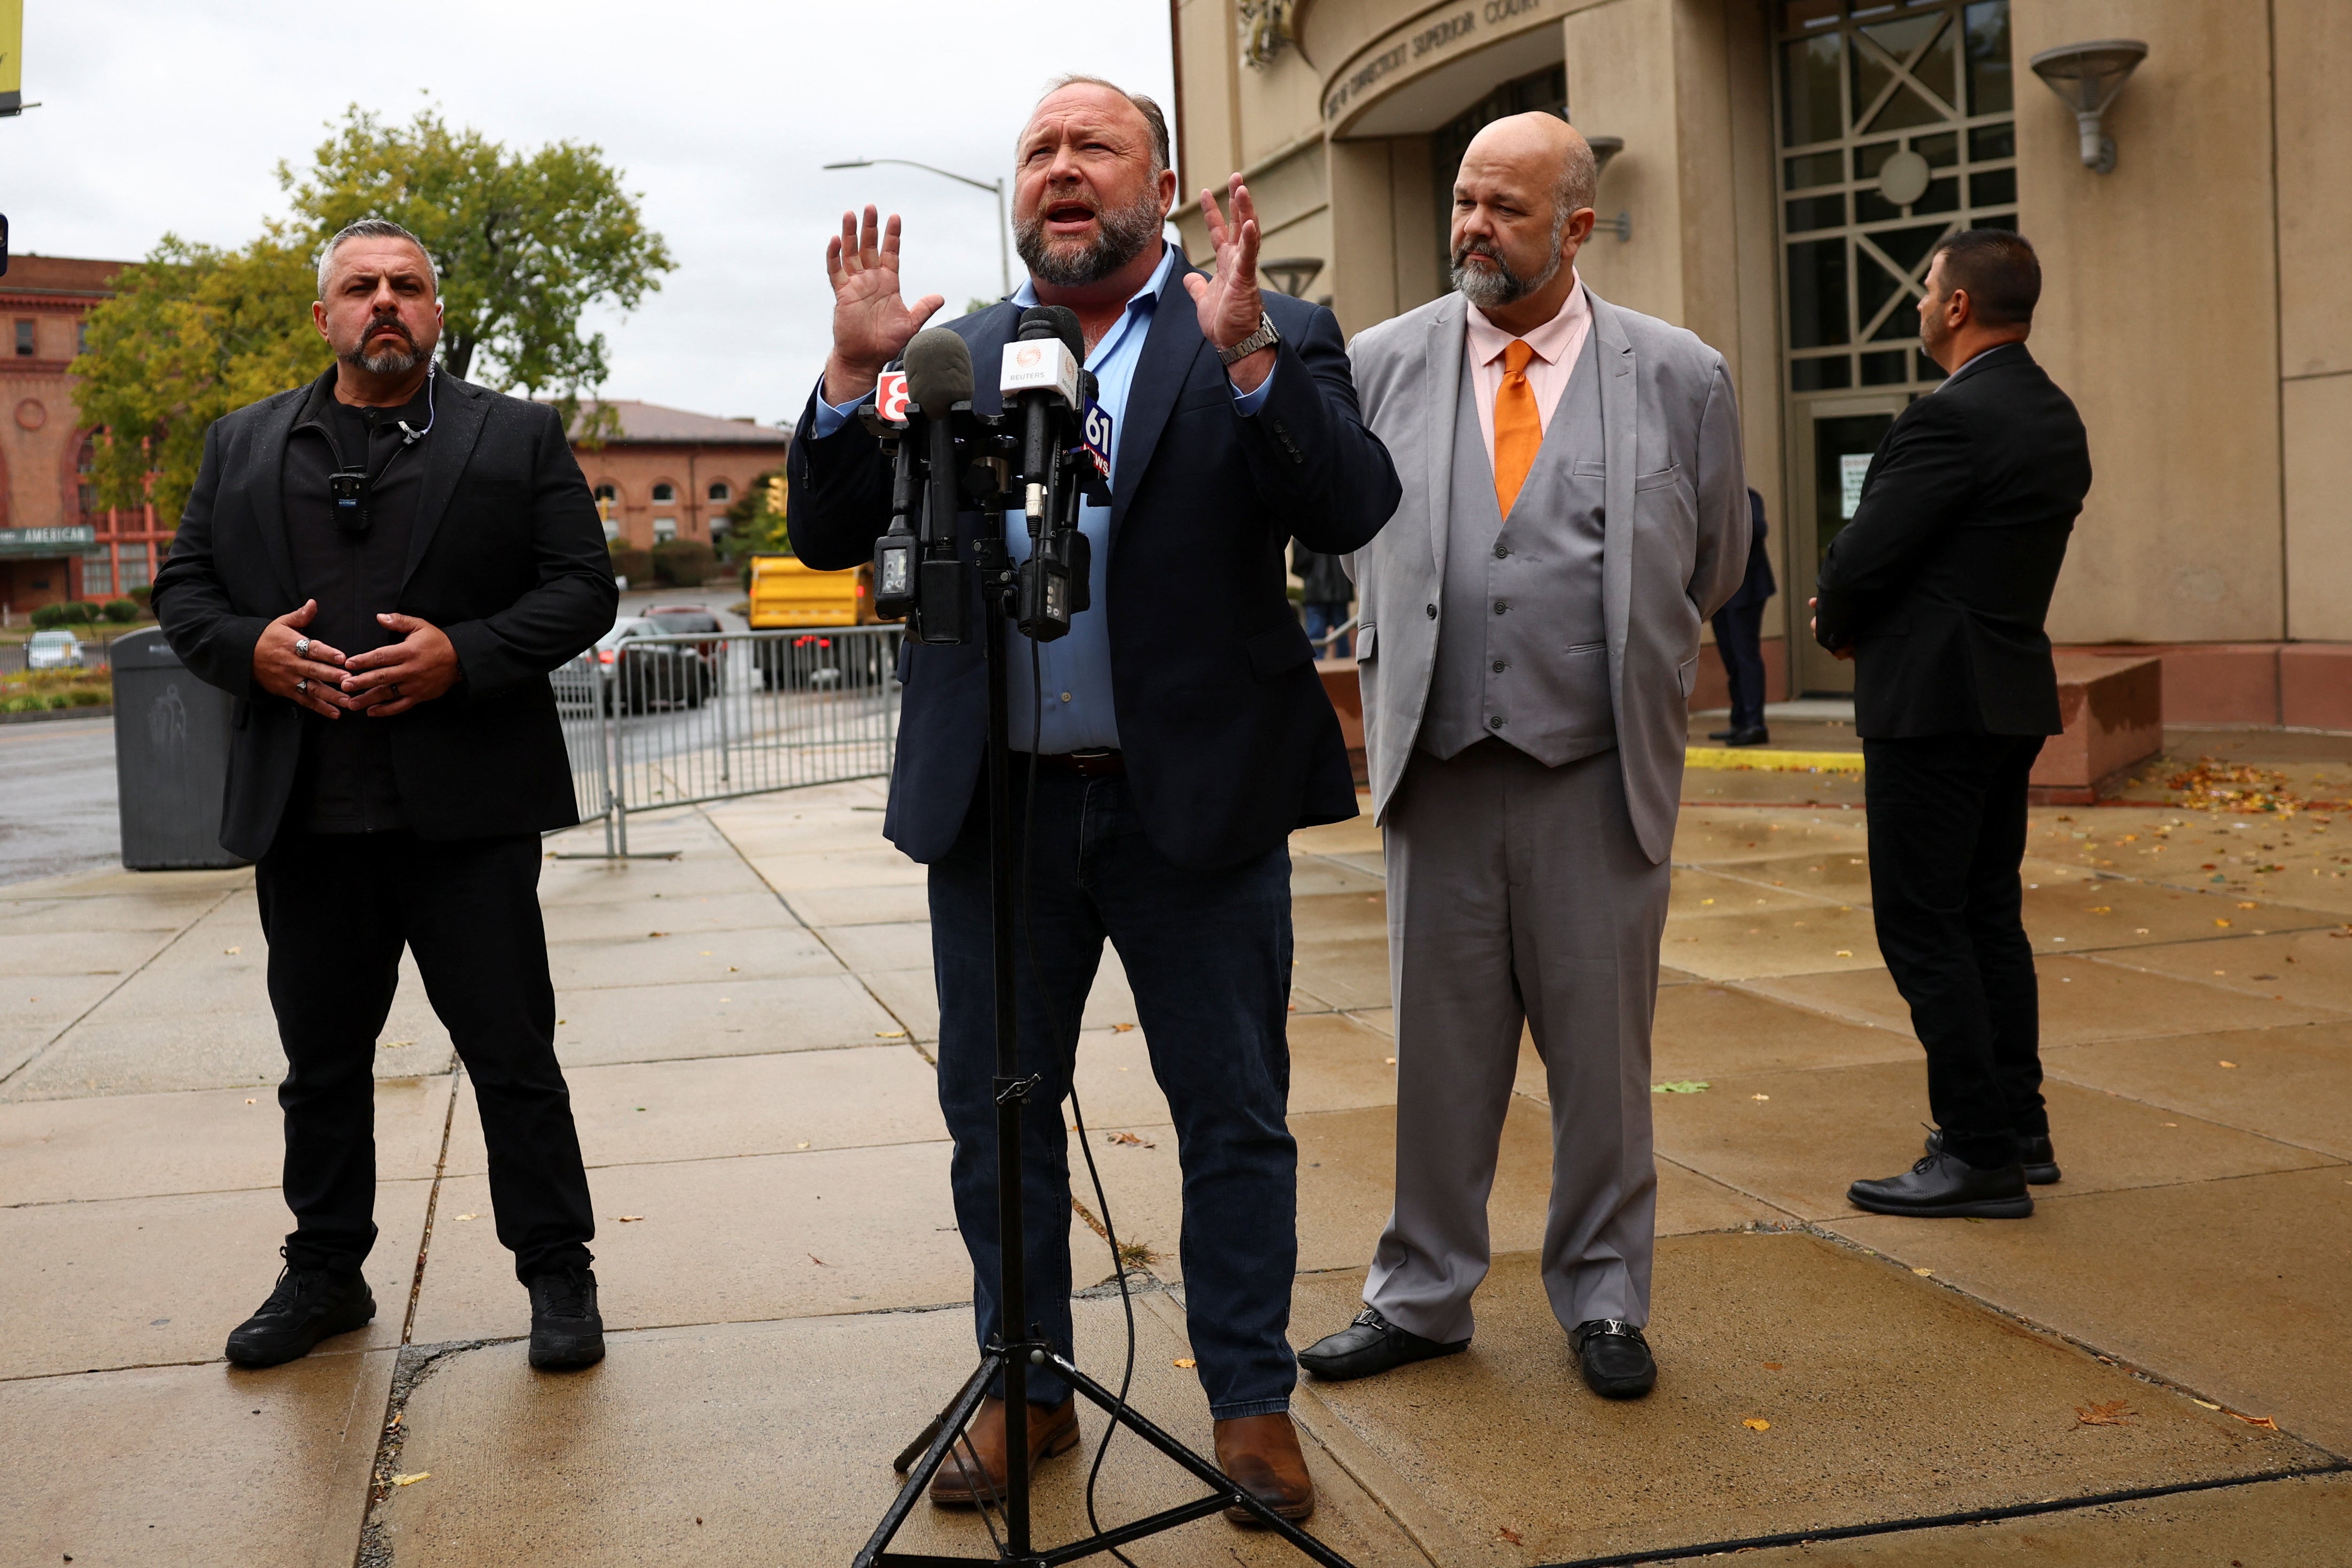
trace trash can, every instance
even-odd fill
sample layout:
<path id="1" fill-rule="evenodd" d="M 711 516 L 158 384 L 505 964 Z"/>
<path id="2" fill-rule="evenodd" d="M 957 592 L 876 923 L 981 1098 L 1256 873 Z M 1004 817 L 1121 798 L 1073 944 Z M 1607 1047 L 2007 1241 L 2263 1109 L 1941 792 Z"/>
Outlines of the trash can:
<path id="1" fill-rule="evenodd" d="M 127 634 L 110 645 L 122 865 L 134 870 L 232 868 L 246 863 L 219 844 L 230 743 L 232 697 L 199 679 L 181 663 L 158 628 Z"/>

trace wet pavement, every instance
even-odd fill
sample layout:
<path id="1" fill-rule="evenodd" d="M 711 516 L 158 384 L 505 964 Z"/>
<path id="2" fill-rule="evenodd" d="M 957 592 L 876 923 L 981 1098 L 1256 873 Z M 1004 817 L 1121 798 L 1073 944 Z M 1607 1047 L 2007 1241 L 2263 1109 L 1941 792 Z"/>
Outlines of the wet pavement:
<path id="1" fill-rule="evenodd" d="M 112 864 L 119 860 L 121 842 L 111 716 L 93 718 L 42 719 L 0 724 L 0 886 L 37 878 L 53 877 Z"/>
<path id="2" fill-rule="evenodd" d="M 594 1195 L 609 1358 L 583 1375 L 534 1375 L 522 1355 L 528 1307 L 494 1235 L 474 1101 L 411 972 L 381 1044 L 375 1323 L 289 1367 L 248 1374 L 217 1359 L 224 1333 L 267 1291 L 281 1230 L 275 1049 L 248 873 L 82 873 L 0 887 L 0 1562 L 171 1564 L 847 1563 L 891 1496 L 890 1458 L 961 1382 L 971 1356 L 970 1273 L 948 1201 L 922 873 L 880 841 L 880 785 L 854 783 L 633 818 L 630 847 L 676 860 L 548 860 L 541 878 L 566 1061 Z M 1843 1203 L 1845 1183 L 1907 1165 L 1927 1112 L 1916 1042 L 1872 941 L 1863 811 L 1851 779 L 1695 769 L 1677 841 L 1654 1060 L 1661 1185 L 1652 1397 L 1610 1405 L 1586 1393 L 1534 1270 L 1549 1172 L 1543 1075 L 1522 1071 L 1492 1203 L 1496 1258 L 1470 1353 L 1358 1384 L 1302 1385 L 1296 1406 L 1323 1498 L 1313 1529 L 1359 1564 L 1504 1565 L 1677 1560 L 1747 1544 L 1755 1561 L 1814 1564 L 2315 1564 L 2343 1561 L 2352 1504 L 2352 813 L 2308 804 L 2352 747 L 2287 758 L 2298 737 L 2230 760 L 2298 772 L 2292 814 L 2151 805 L 2035 811 L 2027 870 L 2062 1182 L 2025 1222 L 1933 1222 L 1866 1216 Z M 1292 1125 L 1300 1142 L 1300 1257 L 1292 1334 L 1302 1344 L 1346 1321 L 1389 1201 L 1394 1101 L 1379 838 L 1362 821 L 1296 835 Z M 1188 1441 L 1209 1432 L 1184 1334 L 1175 1138 L 1114 959 L 1087 1008 L 1078 1080 L 1113 1218 L 1153 1260 L 1135 1271 L 1138 1405 Z M 1090 1190 L 1072 1212 L 1081 1362 L 1115 1375 L 1126 1335 Z M 1210 1518 L 1129 1550 L 1139 1565 L 1296 1562 L 1277 1543 Z M 1098 1499 L 1106 1521 L 1178 1502 L 1185 1484 L 1135 1441 L 1113 1444 Z M 1084 1465 L 1056 1458 L 1040 1473 L 1043 1540 L 1082 1528 Z M 922 1508 L 906 1550 L 984 1551 L 981 1522 Z"/>

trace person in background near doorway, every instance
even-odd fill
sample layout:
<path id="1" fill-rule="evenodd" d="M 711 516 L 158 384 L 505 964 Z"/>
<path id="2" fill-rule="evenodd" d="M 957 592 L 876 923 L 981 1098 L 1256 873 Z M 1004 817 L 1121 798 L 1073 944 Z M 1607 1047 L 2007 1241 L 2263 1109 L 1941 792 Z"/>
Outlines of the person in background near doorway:
<path id="1" fill-rule="evenodd" d="M 1726 671 L 1730 700 L 1729 727 L 1710 734 L 1709 738 L 1734 747 L 1761 746 L 1769 742 L 1765 718 L 1765 671 L 1760 648 L 1760 629 L 1764 608 L 1777 588 L 1766 549 L 1767 525 L 1763 497 L 1751 486 L 1748 491 L 1752 534 L 1744 579 L 1737 593 L 1710 619 L 1717 648 Z"/>
<path id="2" fill-rule="evenodd" d="M 1351 636 L 1340 629 L 1347 623 L 1354 591 L 1339 556 L 1315 552 L 1300 542 L 1293 541 L 1292 570 L 1301 579 L 1306 631 L 1319 660 L 1352 657 Z"/>
<path id="3" fill-rule="evenodd" d="M 1929 1103 L 1937 1127 L 1909 1173 L 1852 1186 L 1849 1201 L 1874 1212 L 1921 1217 L 2025 1218 L 2034 1207 L 2027 1186 L 2059 1181 L 2040 1082 L 2037 974 L 2020 914 L 2030 771 L 2046 738 L 2063 729 L 2045 618 L 2074 523 L 2093 479 L 2084 429 L 2074 405 L 2025 349 L 2042 276 L 2032 245 L 2007 230 L 1974 229 L 1949 235 L 1935 247 L 1919 310 L 1922 345 L 1948 378 L 1899 415 L 1869 466 L 1854 517 L 1832 543 L 1818 580 L 1813 632 L 1822 647 L 1855 662 L 1856 728 L 1864 742 L 1870 877 L 1877 940 L 1927 1056 Z"/>

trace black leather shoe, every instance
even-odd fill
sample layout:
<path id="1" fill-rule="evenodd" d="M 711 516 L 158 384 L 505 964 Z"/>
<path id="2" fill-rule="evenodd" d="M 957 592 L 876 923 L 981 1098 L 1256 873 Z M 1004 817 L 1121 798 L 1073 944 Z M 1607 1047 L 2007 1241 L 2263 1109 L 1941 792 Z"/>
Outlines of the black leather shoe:
<path id="1" fill-rule="evenodd" d="M 2028 1194 L 2022 1166 L 2014 1165 L 1992 1171 L 1976 1167 L 1949 1154 L 1939 1152 L 1925 1155 L 1906 1174 L 1889 1178 L 1856 1181 L 1849 1189 L 1848 1201 L 1874 1213 L 1927 1218 L 2021 1218 L 2033 1213 L 2033 1198 Z"/>
<path id="2" fill-rule="evenodd" d="M 1727 728 L 1708 733 L 1707 737 L 1709 740 L 1720 742 L 1727 740 L 1736 734 L 1740 733 L 1735 728 Z"/>
<path id="3" fill-rule="evenodd" d="M 1319 1378 L 1331 1381 L 1353 1379 L 1388 1371 L 1401 1365 L 1459 1353 L 1468 1348 L 1469 1340 L 1445 1343 L 1425 1339 L 1387 1321 L 1376 1309 L 1367 1306 L 1347 1328 L 1327 1336 L 1298 1354 L 1299 1364 Z"/>
<path id="4" fill-rule="evenodd" d="M 2051 1139 L 2047 1134 L 2037 1137 L 2021 1137 L 2019 1141 L 2024 1177 L 2029 1186 L 2046 1186 L 2059 1183 L 2063 1177 L 2056 1163 Z M 1940 1130 L 1931 1130 L 1926 1141 L 1926 1153 L 1937 1155 L 1943 1152 L 1943 1135 Z"/>
<path id="5" fill-rule="evenodd" d="M 226 1342 L 226 1357 L 236 1364 L 250 1367 L 274 1366 L 306 1355 L 320 1340 L 364 1327 L 374 1317 L 375 1304 L 361 1271 L 296 1268 L 289 1263 L 283 1269 L 269 1297 L 251 1317 L 233 1330 Z"/>
<path id="6" fill-rule="evenodd" d="M 1585 1382 L 1598 1395 L 1612 1399 L 1631 1399 L 1647 1395 L 1654 1386 L 1657 1366 L 1640 1327 L 1621 1320 L 1601 1319 L 1580 1322 L 1572 1333 Z"/>
<path id="7" fill-rule="evenodd" d="M 528 1285 L 532 1306 L 532 1323 L 529 1359 L 533 1367 L 544 1369 L 575 1368 L 593 1364 L 604 1358 L 603 1325 L 597 1304 L 597 1285 L 592 1270 L 581 1268 L 536 1276 Z"/>
<path id="8" fill-rule="evenodd" d="M 1732 731 L 1723 738 L 1727 746 L 1737 747 L 1761 746 L 1770 743 L 1769 730 L 1766 727 L 1759 726 Z"/>

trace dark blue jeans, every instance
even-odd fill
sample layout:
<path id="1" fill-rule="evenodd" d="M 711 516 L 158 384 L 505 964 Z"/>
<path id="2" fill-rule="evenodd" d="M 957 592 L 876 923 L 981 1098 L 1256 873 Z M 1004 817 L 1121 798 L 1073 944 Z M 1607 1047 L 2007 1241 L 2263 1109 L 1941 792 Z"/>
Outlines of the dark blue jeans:
<path id="1" fill-rule="evenodd" d="M 1061 1103 L 1068 1092 L 1081 1014 L 1108 937 L 1129 977 L 1155 1075 L 1171 1108 L 1183 1177 L 1181 1260 L 1192 1348 L 1213 1417 L 1223 1419 L 1286 1411 L 1297 1370 L 1286 1335 L 1296 1260 L 1296 1145 L 1287 1126 L 1286 1015 L 1292 956 L 1288 852 L 1281 847 L 1233 868 L 1194 872 L 1171 863 L 1147 841 L 1124 779 L 1084 779 L 1046 766 L 1037 779 L 1027 941 L 1016 944 L 1020 1071 L 1041 1076 L 1024 1118 L 1024 1192 L 1028 1303 L 1033 1324 L 1066 1354 L 1071 1348 L 1070 1152 Z M 929 897 L 941 1020 L 938 1080 L 941 1103 L 955 1145 L 950 1176 L 960 1228 L 974 1265 L 977 1332 L 982 1345 L 1001 1330 L 988 813 L 982 788 L 952 852 L 930 867 Z M 1033 1402 L 1057 1405 L 1069 1392 L 1060 1378 L 1033 1371 L 1027 1389 Z M 1022 833 L 1029 759 L 1015 754 L 1013 806 L 1016 836 Z"/>
<path id="2" fill-rule="evenodd" d="M 1318 660 L 1351 657 L 1351 636 L 1343 634 L 1336 638 L 1328 649 L 1319 641 L 1345 624 L 1349 618 L 1350 603 L 1347 600 L 1330 602 L 1308 601 L 1303 605 L 1305 625 L 1308 637 L 1317 643 L 1316 653 Z"/>

